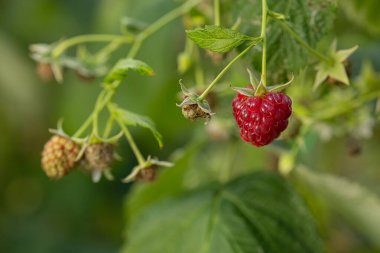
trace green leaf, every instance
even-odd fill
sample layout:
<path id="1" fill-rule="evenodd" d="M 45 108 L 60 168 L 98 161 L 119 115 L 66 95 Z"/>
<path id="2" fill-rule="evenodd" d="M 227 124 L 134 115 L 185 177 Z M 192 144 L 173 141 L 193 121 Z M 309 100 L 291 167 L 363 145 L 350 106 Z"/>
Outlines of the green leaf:
<path id="1" fill-rule="evenodd" d="M 283 14 L 288 18 L 287 21 L 296 32 L 312 47 L 316 47 L 319 41 L 333 30 L 336 6 L 334 1 L 318 0 L 280 0 L 268 0 L 268 6 L 270 10 Z M 273 21 L 268 24 L 267 34 L 268 42 L 268 58 L 267 67 L 271 74 L 269 81 L 276 83 L 284 81 L 289 73 L 296 73 L 305 67 L 310 59 L 313 59 L 277 22 Z M 231 6 L 231 11 L 233 14 L 232 20 L 236 20 L 240 17 L 242 21 L 239 30 L 244 33 L 257 36 L 260 34 L 261 22 L 261 0 L 235 0 Z M 254 69 L 261 70 L 261 55 L 254 51 L 249 57 L 253 58 Z"/>
<path id="2" fill-rule="evenodd" d="M 329 207 L 342 217 L 364 235 L 371 240 L 374 245 L 380 247 L 380 200 L 378 196 L 357 184 L 335 176 L 327 174 L 316 173 L 307 168 L 299 167 L 294 171 L 297 178 L 308 186 L 312 192 L 322 197 Z"/>
<path id="3" fill-rule="evenodd" d="M 156 253 L 195 253 L 260 253 L 264 252 L 277 253 L 312 253 L 323 252 L 322 247 L 312 220 L 302 201 L 285 180 L 274 173 L 268 172 L 259 172 L 236 179 L 225 185 L 215 185 L 169 200 L 158 203 L 146 209 L 132 222 L 127 235 L 127 243 L 121 252 L 126 253 L 139 253 L 143 252 Z"/>
<path id="4" fill-rule="evenodd" d="M 212 51 L 221 53 L 225 53 L 235 48 L 240 45 L 246 41 L 255 39 L 240 33 L 234 30 L 218 26 L 211 25 L 213 26 L 206 26 L 203 28 L 198 28 L 191 30 L 186 31 L 188 37 L 192 40 L 202 48 L 208 49 Z"/>
<path id="5" fill-rule="evenodd" d="M 114 105 L 111 107 L 116 116 L 114 117 L 120 117 L 125 124 L 127 125 L 138 126 L 146 128 L 150 130 L 157 141 L 161 149 L 163 146 L 162 135 L 158 132 L 153 121 L 149 118 L 145 116 L 140 115 L 118 107 Z"/>
<path id="6" fill-rule="evenodd" d="M 114 67 L 106 77 L 104 81 L 106 83 L 111 83 L 115 81 L 120 81 L 124 79 L 127 75 L 130 70 L 137 72 L 142 75 L 154 76 L 154 72 L 152 68 L 144 62 L 138 60 L 127 58 L 126 59 L 122 59 L 118 61 Z"/>

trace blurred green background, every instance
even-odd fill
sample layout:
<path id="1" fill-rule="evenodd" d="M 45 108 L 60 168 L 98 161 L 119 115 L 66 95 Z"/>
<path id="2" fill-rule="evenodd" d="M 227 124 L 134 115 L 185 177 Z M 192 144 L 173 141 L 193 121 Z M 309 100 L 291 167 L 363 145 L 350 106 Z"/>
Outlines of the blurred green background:
<path id="1" fill-rule="evenodd" d="M 59 181 L 51 181 L 45 176 L 40 167 L 40 153 L 44 144 L 50 137 L 47 129 L 56 127 L 57 120 L 63 116 L 65 129 L 69 134 L 76 130 L 91 111 L 100 87 L 99 82 L 85 83 L 78 81 L 74 73 L 67 73 L 64 85 L 53 82 L 45 83 L 39 79 L 35 71 L 35 63 L 29 57 L 29 45 L 35 43 L 49 43 L 75 35 L 91 33 L 119 33 L 119 19 L 125 15 L 136 16 L 147 22 L 152 22 L 177 4 L 169 1 L 71 0 L 34 0 L 28 1 L 14 0 L 0 2 L 0 161 L 0 252 L 116 252 L 122 244 L 124 220 L 122 213 L 123 200 L 129 186 L 116 181 L 110 182 L 103 180 L 97 184 L 93 184 L 88 176 L 78 172 Z M 173 71 L 176 67 L 176 51 L 180 51 L 183 37 L 178 21 L 174 28 L 179 32 L 171 32 L 172 24 L 146 43 L 142 57 L 157 70 L 157 75 L 151 79 L 144 79 L 134 76 L 128 86 L 121 87 L 121 91 L 116 101 L 134 111 L 151 116 L 165 137 L 166 147 L 160 152 L 149 132 L 144 130 L 135 131 L 136 138 L 144 153 L 152 153 L 164 157 L 174 148 L 189 138 L 180 132 L 190 127 L 175 106 L 178 78 Z M 116 178 L 123 178 L 135 163 L 134 157 L 126 145 L 121 145 L 119 152 L 125 159 L 115 170 Z M 154 45 L 166 45 L 173 50 L 167 51 L 161 50 L 154 53 Z M 118 53 L 120 57 L 127 53 L 125 48 Z M 171 131 L 178 127 L 180 131 Z M 173 44 L 174 39 L 180 42 Z"/>
<path id="2" fill-rule="evenodd" d="M 50 135 L 46 129 L 55 127 L 58 119 L 63 117 L 65 130 L 72 134 L 91 111 L 97 95 L 100 90 L 99 83 L 83 83 L 78 81 L 74 73 L 67 73 L 64 84 L 46 83 L 40 80 L 35 72 L 35 63 L 30 59 L 28 45 L 35 43 L 48 43 L 72 36 L 90 33 L 119 33 L 119 19 L 127 15 L 148 22 L 155 20 L 178 4 L 174 1 L 164 0 L 127 1 L 123 0 L 0 0 L 0 223 L 0 252 L 22 253 L 75 252 L 116 252 L 123 243 L 123 230 L 125 223 L 123 211 L 123 200 L 130 187 L 117 181 L 111 182 L 103 180 L 97 184 L 93 184 L 88 176 L 81 173 L 74 173 L 59 181 L 50 181 L 40 169 L 40 151 Z M 160 151 L 146 130 L 133 131 L 144 154 L 153 154 L 165 159 L 176 149 L 186 144 L 196 129 L 181 116 L 180 110 L 176 107 L 179 75 L 175 72 L 177 54 L 183 50 L 184 34 L 181 22 L 177 20 L 146 41 L 139 56 L 156 70 L 155 78 L 142 78 L 135 75 L 120 90 L 115 99 L 120 104 L 135 112 L 147 115 L 155 121 L 158 129 L 164 135 L 165 147 Z M 368 188 L 380 194 L 379 146 L 380 132 L 378 126 L 371 139 L 361 142 L 362 155 L 353 157 L 348 155 L 347 139 L 343 138 L 324 144 L 315 139 L 314 149 L 309 159 L 316 169 L 335 173 L 362 183 Z M 339 13 L 339 19 L 336 25 L 340 44 L 344 47 L 360 44 L 360 48 L 353 58 L 354 73 L 358 74 L 364 58 L 370 60 L 376 69 L 380 70 L 380 38 L 378 32 L 356 23 L 352 24 L 347 11 Z M 325 235 L 332 252 L 350 252 L 352 248 L 358 252 L 370 252 L 365 239 L 361 238 L 337 217 L 331 217 L 330 231 Z M 128 146 L 122 143 L 118 150 L 124 161 L 115 165 L 115 178 L 122 178 L 136 162 Z M 239 143 L 241 149 L 250 154 L 255 167 L 271 162 L 262 151 L 252 151 L 247 144 Z M 232 80 L 238 83 L 246 80 L 235 73 Z M 124 48 L 118 51 L 120 58 L 128 51 Z M 204 128 L 201 122 L 194 124 L 199 128 Z M 380 2 L 376 2 L 375 7 L 380 9 Z"/>

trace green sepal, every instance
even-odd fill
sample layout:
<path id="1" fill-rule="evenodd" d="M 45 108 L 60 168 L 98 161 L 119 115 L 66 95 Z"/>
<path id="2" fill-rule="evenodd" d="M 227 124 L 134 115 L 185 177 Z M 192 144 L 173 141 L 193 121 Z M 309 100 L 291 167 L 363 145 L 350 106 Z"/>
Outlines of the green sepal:
<path id="1" fill-rule="evenodd" d="M 149 155 L 147 159 L 144 163 L 134 167 L 129 175 L 122 180 L 123 183 L 129 183 L 136 180 L 136 178 L 141 170 L 149 168 L 153 166 L 164 167 L 170 167 L 174 166 L 174 164 L 170 162 L 164 161 L 160 161 L 156 159 L 152 159 Z"/>
<path id="2" fill-rule="evenodd" d="M 124 134 L 123 131 L 120 131 L 119 133 L 113 136 L 108 138 L 104 138 L 95 134 L 92 134 L 90 141 L 91 145 L 93 143 L 108 143 L 113 144 L 117 143 Z"/>
<path id="3" fill-rule="evenodd" d="M 259 84 L 255 90 L 255 94 L 253 95 L 257 96 L 261 96 L 267 93 L 267 90 L 263 83 L 262 79 Z"/>
<path id="4" fill-rule="evenodd" d="M 180 79 L 179 82 L 181 90 L 184 95 L 185 96 L 189 97 L 190 96 L 196 96 L 197 94 L 189 89 L 183 84 L 182 79 Z"/>
<path id="5" fill-rule="evenodd" d="M 214 115 L 214 113 L 212 112 L 207 100 L 203 99 L 203 100 L 199 98 L 200 96 L 194 92 L 185 87 L 185 86 L 182 82 L 182 80 L 179 81 L 179 82 L 183 95 L 184 93 L 185 99 L 179 104 L 177 104 L 178 107 L 182 107 L 185 105 L 197 104 L 202 111 L 206 113 L 210 116 Z"/>
<path id="6" fill-rule="evenodd" d="M 358 46 L 355 46 L 349 49 L 343 50 L 336 50 L 336 46 L 337 44 L 336 39 L 332 44 L 330 48 L 329 58 L 331 59 L 331 62 L 320 62 L 316 67 L 317 72 L 315 81 L 313 89 L 317 89 L 326 79 L 330 77 L 344 84 L 348 85 L 350 84 L 349 79 L 345 70 L 344 61 L 357 50 Z"/>
<path id="7" fill-rule="evenodd" d="M 292 76 L 291 78 L 287 83 L 274 85 L 272 86 L 268 86 L 267 89 L 268 92 L 278 92 L 283 90 L 289 86 L 294 80 L 294 76 L 292 72 Z"/>
<path id="8" fill-rule="evenodd" d="M 233 90 L 243 95 L 248 96 L 254 96 L 255 94 L 255 90 L 250 88 L 240 87 L 231 87 Z"/>

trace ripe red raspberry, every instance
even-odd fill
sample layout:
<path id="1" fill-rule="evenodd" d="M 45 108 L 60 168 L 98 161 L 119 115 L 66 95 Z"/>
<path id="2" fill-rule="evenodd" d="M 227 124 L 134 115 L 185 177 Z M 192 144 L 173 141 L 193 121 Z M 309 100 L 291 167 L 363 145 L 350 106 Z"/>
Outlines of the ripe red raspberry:
<path id="1" fill-rule="evenodd" d="M 288 124 L 288 119 L 292 112 L 292 102 L 290 98 L 283 93 L 277 92 L 270 92 L 260 96 L 249 96 L 239 93 L 232 103 L 234 117 L 240 129 L 240 136 L 244 141 L 249 142 L 258 147 L 266 145 L 270 143 L 280 135 L 280 133 L 286 129 Z"/>
<path id="2" fill-rule="evenodd" d="M 55 179 L 60 179 L 68 173 L 75 168 L 76 164 L 77 164 L 76 159 L 79 154 L 80 150 L 80 146 L 69 138 L 58 135 L 54 135 L 45 145 L 42 154 L 42 158 L 41 162 L 43 170 L 44 170 L 48 177 Z"/>

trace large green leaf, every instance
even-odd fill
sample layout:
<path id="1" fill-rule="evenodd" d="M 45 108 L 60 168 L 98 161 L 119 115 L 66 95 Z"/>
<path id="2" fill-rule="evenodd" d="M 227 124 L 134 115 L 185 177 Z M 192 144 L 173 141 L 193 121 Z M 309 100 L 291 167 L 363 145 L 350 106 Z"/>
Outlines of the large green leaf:
<path id="1" fill-rule="evenodd" d="M 251 40 L 260 41 L 256 38 L 252 38 L 246 35 L 240 33 L 234 30 L 226 28 L 220 26 L 210 25 L 203 28 L 198 28 L 191 30 L 186 31 L 188 37 L 192 40 L 202 48 L 208 49 L 215 52 L 223 53 L 227 52 L 247 41 Z"/>
<path id="2" fill-rule="evenodd" d="M 331 31 L 335 15 L 335 1 L 317 0 L 280 0 L 268 0 L 268 5 L 271 10 L 285 14 L 292 28 L 310 45 L 314 47 L 323 37 Z M 296 72 L 304 67 L 309 59 L 308 53 L 275 21 L 271 21 L 268 25 L 267 35 L 268 39 L 268 67 L 269 77 L 275 81 L 283 81 L 285 74 L 292 72 Z M 235 0 L 231 6 L 234 16 L 233 21 L 241 17 L 242 23 L 240 30 L 249 35 L 258 35 L 260 31 L 261 21 L 261 0 Z M 260 63 L 261 59 L 260 54 L 253 54 L 254 60 L 254 68 L 260 69 Z"/>
<path id="3" fill-rule="evenodd" d="M 216 185 L 176 198 L 156 204 L 144 210 L 131 224 L 128 231 L 126 245 L 121 252 L 128 253 L 139 253 L 143 252 L 156 253 L 195 253 L 260 253 L 264 252 L 277 253 L 304 253 L 323 252 L 322 247 L 312 220 L 302 201 L 294 192 L 292 188 L 284 179 L 270 172 L 259 172 L 236 179 L 225 185 Z"/>
<path id="4" fill-rule="evenodd" d="M 374 245 L 380 247 L 380 200 L 378 196 L 357 184 L 335 176 L 333 175 L 317 173 L 302 167 L 298 167 L 294 172 L 297 177 L 302 182 L 307 184 L 312 192 L 322 197 L 326 202 L 330 208 L 340 215 L 345 218 L 346 221 L 352 225 L 359 231 L 370 239 Z"/>

